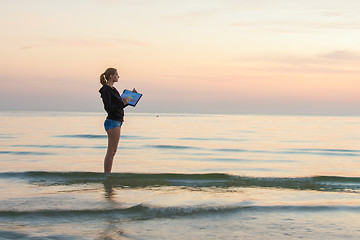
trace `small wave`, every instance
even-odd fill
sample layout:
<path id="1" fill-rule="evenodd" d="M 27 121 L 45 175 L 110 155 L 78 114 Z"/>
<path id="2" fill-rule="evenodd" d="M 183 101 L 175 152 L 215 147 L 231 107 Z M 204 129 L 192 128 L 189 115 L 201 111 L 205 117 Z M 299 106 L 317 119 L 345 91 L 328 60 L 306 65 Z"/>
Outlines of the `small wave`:
<path id="1" fill-rule="evenodd" d="M 360 178 L 354 177 L 348 177 L 330 176 L 317 176 L 312 178 L 316 181 L 322 182 L 335 183 L 352 184 L 360 184 Z"/>
<path id="2" fill-rule="evenodd" d="M 214 138 L 199 138 L 191 137 L 187 137 L 185 138 L 179 138 L 179 140 L 188 140 L 203 141 L 214 141 Z"/>
<path id="3" fill-rule="evenodd" d="M 227 149 L 221 148 L 223 149 L 214 149 L 215 151 L 226 152 L 239 152 L 254 153 L 269 153 L 269 151 L 256 150 L 252 150 L 236 149 Z"/>
<path id="4" fill-rule="evenodd" d="M 248 150 L 238 149 L 214 149 L 215 151 L 228 152 L 250 152 Z"/>
<path id="5" fill-rule="evenodd" d="M 107 135 L 103 134 L 105 135 L 88 134 L 77 134 L 73 135 L 57 135 L 53 137 L 68 138 L 83 138 L 92 139 L 107 138 Z M 121 135 L 121 138 L 128 139 L 156 139 L 154 138 L 140 136 L 128 135 Z"/>
<path id="6" fill-rule="evenodd" d="M 21 147 L 38 148 L 72 148 L 76 149 L 79 148 L 83 148 L 79 146 L 62 145 L 41 145 L 31 144 L 29 145 L 11 145 L 11 147 Z"/>
<path id="7" fill-rule="evenodd" d="M 317 151 L 332 152 L 343 152 L 356 153 L 360 153 L 360 150 L 356 150 L 342 149 L 289 149 L 291 150 L 295 150 L 310 151 Z"/>
<path id="8" fill-rule="evenodd" d="M 79 134 L 75 135 L 58 135 L 54 137 L 69 138 L 91 138 L 89 139 L 98 138 L 107 138 L 107 136 L 106 135 L 102 135 L 86 134 Z"/>
<path id="9" fill-rule="evenodd" d="M 148 140 L 153 139 L 159 139 L 155 137 L 136 136 L 137 135 L 121 135 L 121 138 L 130 139 L 139 139 L 146 140 L 144 139 Z"/>
<path id="10" fill-rule="evenodd" d="M 42 145 L 30 144 L 28 145 L 11 145 L 8 147 L 15 147 L 32 148 L 43 148 L 52 149 L 50 148 L 59 149 L 61 148 L 66 149 L 101 149 L 108 148 L 105 146 L 84 146 L 66 145 Z"/>
<path id="11" fill-rule="evenodd" d="M 282 151 L 270 151 L 256 150 L 234 149 L 228 148 L 230 149 L 223 148 L 221 149 L 214 149 L 214 151 L 222 152 L 226 152 L 253 153 L 260 153 L 281 154 L 304 154 L 317 155 L 338 156 L 360 156 L 360 151 L 358 150 L 335 149 L 286 149 Z"/>
<path id="12" fill-rule="evenodd" d="M 175 206 L 171 207 L 151 206 L 140 204 L 126 208 L 91 209 L 66 209 L 62 210 L 58 209 L 34 210 L 22 211 L 10 210 L 0 211 L 0 218 L 9 218 L 13 219 L 15 217 L 23 218 L 30 217 L 30 218 L 37 217 L 56 217 L 54 218 L 64 217 L 68 218 L 73 217 L 77 218 L 82 217 L 96 217 L 113 216 L 138 220 L 144 220 L 158 218 L 163 218 L 185 216 L 209 214 L 224 214 L 242 211 L 277 211 L 275 212 L 283 211 L 287 212 L 292 211 L 308 212 L 321 211 L 348 211 L 355 212 L 360 211 L 360 206 L 354 206 L 333 205 L 323 206 L 286 205 L 264 206 L 259 206 L 250 204 L 246 202 L 242 203 L 241 202 L 233 205 L 203 206 Z"/>
<path id="13" fill-rule="evenodd" d="M 18 137 L 7 135 L 0 135 L 0 139 L 11 139 L 16 138 Z"/>
<path id="14" fill-rule="evenodd" d="M 276 153 L 295 154 L 307 154 L 318 155 L 337 156 L 360 156 L 360 150 L 356 150 L 340 149 L 288 149 L 285 151 L 280 151 Z"/>
<path id="15" fill-rule="evenodd" d="M 174 145 L 148 145 L 146 146 L 154 148 L 167 149 L 198 149 L 195 147 L 188 146 Z"/>
<path id="16" fill-rule="evenodd" d="M 303 190 L 330 191 L 356 193 L 360 193 L 360 178 L 352 177 L 324 176 L 320 176 L 297 178 L 273 178 L 245 177 L 220 173 L 198 174 L 187 174 L 165 173 L 152 174 L 134 173 L 115 173 L 109 174 L 85 172 L 5 172 L 0 174 L 0 178 L 19 178 L 28 181 L 32 184 L 43 185 L 62 185 L 85 184 L 91 183 L 102 184 L 113 187 L 128 187 L 133 188 L 157 186 L 174 186 L 197 187 L 218 187 L 222 188 L 235 187 L 253 187 L 276 188 Z"/>
<path id="17" fill-rule="evenodd" d="M 55 153 L 39 152 L 23 151 L 0 151 L 0 154 L 4 154 L 21 155 L 54 155 Z"/>
<path id="18" fill-rule="evenodd" d="M 203 213 L 222 212 L 239 209 L 247 206 L 191 206 L 169 207 L 160 207 L 148 206 L 140 204 L 134 206 L 126 208 L 93 209 L 78 209 L 80 210 L 72 209 L 66 209 L 62 210 L 56 209 L 36 210 L 20 211 L 16 211 L 10 210 L 0 211 L 0 216 L 5 217 L 21 217 L 28 216 L 39 215 L 47 217 L 59 217 L 63 216 L 67 217 L 72 216 L 77 217 L 83 215 L 83 216 L 90 215 L 105 215 L 114 214 L 119 215 L 119 214 L 132 216 L 133 217 L 152 218 L 172 216 L 176 216 L 196 214 Z"/>

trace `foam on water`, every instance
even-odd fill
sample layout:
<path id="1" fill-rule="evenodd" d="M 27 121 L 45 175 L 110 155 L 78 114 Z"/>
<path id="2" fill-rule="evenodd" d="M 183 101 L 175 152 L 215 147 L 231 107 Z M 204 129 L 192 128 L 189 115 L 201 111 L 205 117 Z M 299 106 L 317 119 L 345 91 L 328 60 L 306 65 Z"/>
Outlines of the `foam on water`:
<path id="1" fill-rule="evenodd" d="M 77 184 L 100 183 L 110 184 L 114 186 L 141 187 L 154 186 L 179 186 L 202 187 L 219 187 L 223 188 L 234 187 L 254 187 L 277 188 L 306 190 L 345 192 L 360 193 L 360 178 L 350 177 L 328 176 L 320 176 L 297 178 L 271 178 L 245 177 L 221 173 L 201 174 L 186 174 L 164 173 L 153 174 L 137 173 L 115 173 L 109 174 L 86 172 L 53 172 L 32 171 L 28 172 L 6 172 L 0 173 L 0 178 L 16 178 L 25 180 L 32 184 L 45 185 L 70 185 Z"/>
<path id="2" fill-rule="evenodd" d="M 41 217 L 54 218 L 65 217 L 67 218 L 72 217 L 76 218 L 83 217 L 98 217 L 113 216 L 141 220 L 139 219 L 163 218 L 169 218 L 179 216 L 183 216 L 209 214 L 223 214 L 231 212 L 244 212 L 255 211 L 259 212 L 276 211 L 288 212 L 286 211 L 299 212 L 330 211 L 343 211 L 360 212 L 360 206 L 343 206 L 339 205 L 331 206 L 293 206 L 289 205 L 271 206 L 253 206 L 249 203 L 245 202 L 246 203 L 239 203 L 235 205 L 225 206 L 227 205 L 209 206 L 190 206 L 168 207 L 163 207 L 147 206 L 143 204 L 139 204 L 128 208 L 88 209 L 69 209 L 59 210 L 55 209 L 45 210 L 30 210 L 26 211 L 8 210 L 9 211 L 4 210 L 0 211 L 0 218 L 28 218 Z"/>

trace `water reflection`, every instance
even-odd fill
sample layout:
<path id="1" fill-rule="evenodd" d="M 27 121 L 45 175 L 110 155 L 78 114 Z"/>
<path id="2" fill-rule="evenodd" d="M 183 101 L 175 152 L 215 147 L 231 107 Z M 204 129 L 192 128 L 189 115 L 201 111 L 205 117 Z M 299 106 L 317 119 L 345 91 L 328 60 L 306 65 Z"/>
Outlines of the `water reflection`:
<path id="1" fill-rule="evenodd" d="M 114 189 L 114 185 L 113 181 L 111 181 L 108 179 L 107 179 L 103 182 L 104 188 L 104 195 L 105 199 L 112 200 L 113 200 L 114 197 L 116 193 L 115 193 Z"/>

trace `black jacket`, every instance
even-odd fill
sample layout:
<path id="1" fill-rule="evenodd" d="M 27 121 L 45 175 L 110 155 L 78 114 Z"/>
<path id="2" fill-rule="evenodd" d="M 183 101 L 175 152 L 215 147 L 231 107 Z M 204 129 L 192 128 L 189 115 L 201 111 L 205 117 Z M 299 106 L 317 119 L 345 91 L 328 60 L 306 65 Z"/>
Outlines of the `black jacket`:
<path id="1" fill-rule="evenodd" d="M 124 105 L 119 93 L 115 87 L 111 87 L 107 85 L 103 85 L 103 86 L 99 91 L 104 104 L 104 108 L 105 110 L 108 114 L 107 118 L 109 119 L 116 120 L 123 122 L 124 112 L 123 108 L 127 106 L 128 105 Z"/>

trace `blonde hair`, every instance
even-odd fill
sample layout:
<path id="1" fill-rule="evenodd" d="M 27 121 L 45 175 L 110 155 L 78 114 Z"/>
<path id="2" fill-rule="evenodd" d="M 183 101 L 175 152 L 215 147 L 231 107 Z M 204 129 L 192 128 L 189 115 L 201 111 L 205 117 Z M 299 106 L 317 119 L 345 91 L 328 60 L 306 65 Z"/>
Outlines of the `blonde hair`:
<path id="1" fill-rule="evenodd" d="M 113 68 L 109 68 L 107 69 L 106 70 L 106 71 L 100 75 L 100 83 L 103 85 L 105 85 L 110 77 L 110 76 L 115 74 L 117 71 L 117 69 Z"/>

